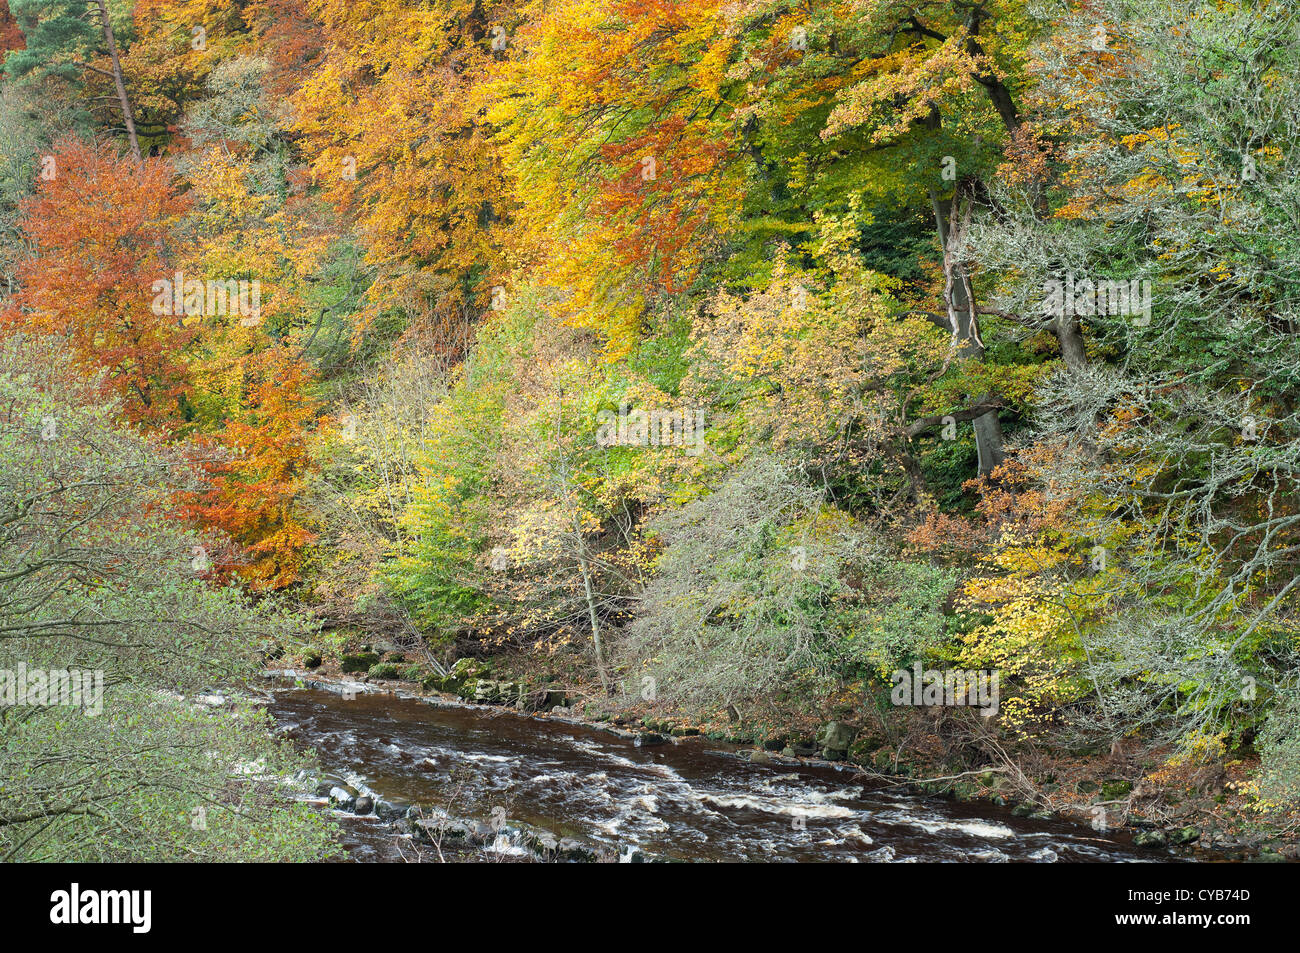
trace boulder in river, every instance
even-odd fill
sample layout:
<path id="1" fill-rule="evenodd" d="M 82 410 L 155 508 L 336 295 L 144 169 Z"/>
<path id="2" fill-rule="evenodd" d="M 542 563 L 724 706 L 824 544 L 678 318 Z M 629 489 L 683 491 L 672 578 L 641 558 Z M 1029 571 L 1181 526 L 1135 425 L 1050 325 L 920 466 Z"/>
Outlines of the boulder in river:
<path id="1" fill-rule="evenodd" d="M 412 825 L 412 833 L 418 841 L 431 845 L 463 844 L 473 842 L 475 838 L 475 831 L 467 823 L 447 816 L 436 815 L 416 819 Z"/>
<path id="2" fill-rule="evenodd" d="M 1157 829 L 1153 830 L 1143 831 L 1134 837 L 1134 844 L 1139 847 L 1153 849 L 1157 849 L 1165 846 L 1167 842 L 1167 838 L 1164 831 Z"/>
<path id="3" fill-rule="evenodd" d="M 346 783 L 343 778 L 337 775 L 327 774 L 321 776 L 317 781 L 313 792 L 319 797 L 328 797 L 332 789 L 337 786 L 341 786 Z"/>
<path id="4" fill-rule="evenodd" d="M 556 859 L 561 861 L 574 862 L 595 862 L 598 858 L 598 852 L 593 847 L 578 840 L 566 837 L 560 840 L 556 851 Z"/>
<path id="5" fill-rule="evenodd" d="M 368 795 L 360 795 L 355 800 L 353 807 L 353 812 L 359 815 L 367 815 L 374 809 L 375 805 L 374 799 Z"/>
<path id="6" fill-rule="evenodd" d="M 341 810 L 351 811 L 355 808 L 358 796 L 356 789 L 346 785 L 335 785 L 329 792 L 329 800 L 331 806 Z"/>
<path id="7" fill-rule="evenodd" d="M 405 817 L 411 812 L 411 805 L 399 799 L 379 799 L 375 805 L 375 815 L 383 820 L 397 820 Z"/>

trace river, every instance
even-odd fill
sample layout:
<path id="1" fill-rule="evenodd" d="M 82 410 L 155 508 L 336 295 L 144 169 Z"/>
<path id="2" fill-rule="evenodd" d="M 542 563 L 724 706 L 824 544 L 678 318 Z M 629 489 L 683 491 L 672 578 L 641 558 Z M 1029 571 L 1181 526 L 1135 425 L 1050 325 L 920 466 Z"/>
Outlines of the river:
<path id="1" fill-rule="evenodd" d="M 956 802 L 868 784 L 851 769 L 809 764 L 758 764 L 703 739 L 645 747 L 600 729 L 549 718 L 527 717 L 508 709 L 434 703 L 421 699 L 359 691 L 352 699 L 319 687 L 276 689 L 269 709 L 290 738 L 315 750 L 323 770 L 378 800 L 418 805 L 506 832 L 478 853 L 506 859 L 525 854 L 508 835 L 517 825 L 576 840 L 611 858 L 693 861 L 1000 862 L 1117 862 L 1174 858 L 1133 848 L 1125 837 L 1093 831 L 1089 826 L 1013 816 L 1009 809 L 982 802 Z M 389 821 L 337 811 L 349 861 L 389 862 L 412 858 L 415 845 Z"/>

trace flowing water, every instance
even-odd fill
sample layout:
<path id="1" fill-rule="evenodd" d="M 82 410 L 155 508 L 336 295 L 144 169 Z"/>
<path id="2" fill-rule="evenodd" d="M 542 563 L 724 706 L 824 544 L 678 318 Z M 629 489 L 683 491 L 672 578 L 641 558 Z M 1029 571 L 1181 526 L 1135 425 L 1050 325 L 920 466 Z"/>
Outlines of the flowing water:
<path id="1" fill-rule="evenodd" d="M 382 799 L 416 804 L 478 823 L 502 819 L 584 842 L 609 856 L 641 854 L 655 859 L 702 861 L 977 861 L 981 862 L 1128 861 L 1155 859 L 1150 851 L 1136 852 L 1124 838 L 1094 831 L 1089 826 L 1021 818 L 987 803 L 961 803 L 870 786 L 850 770 L 818 765 L 758 764 L 699 739 L 646 747 L 602 730 L 548 718 L 527 717 L 506 709 L 430 703 L 421 699 L 358 693 L 353 700 L 317 687 L 276 690 L 270 709 L 276 719 L 300 744 L 314 748 L 323 769 Z M 411 850 L 388 822 L 338 812 L 349 860 L 394 862 Z M 507 838 L 496 849 L 509 854 Z"/>

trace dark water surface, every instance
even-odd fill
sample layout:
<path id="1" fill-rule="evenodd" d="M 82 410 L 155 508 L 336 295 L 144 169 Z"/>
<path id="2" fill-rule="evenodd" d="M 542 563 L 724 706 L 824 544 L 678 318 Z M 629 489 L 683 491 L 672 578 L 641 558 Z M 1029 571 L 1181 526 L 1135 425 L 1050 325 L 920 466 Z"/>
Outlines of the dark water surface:
<path id="1" fill-rule="evenodd" d="M 1015 817 L 1008 810 L 984 803 L 961 803 L 866 787 L 851 771 L 811 765 L 756 764 L 698 741 L 647 747 L 599 730 L 546 718 L 529 718 L 506 709 L 431 704 L 418 699 L 359 693 L 352 700 L 317 687 L 276 690 L 270 712 L 301 744 L 315 749 L 323 769 L 382 799 L 407 801 L 473 821 L 488 822 L 503 817 L 626 855 L 633 849 L 663 859 L 713 861 L 987 862 L 1130 861 L 1173 858 L 1132 849 L 1126 839 L 1097 832 L 1087 826 Z M 404 846 L 392 827 L 376 818 L 339 814 L 347 850 L 354 861 L 401 860 Z"/>

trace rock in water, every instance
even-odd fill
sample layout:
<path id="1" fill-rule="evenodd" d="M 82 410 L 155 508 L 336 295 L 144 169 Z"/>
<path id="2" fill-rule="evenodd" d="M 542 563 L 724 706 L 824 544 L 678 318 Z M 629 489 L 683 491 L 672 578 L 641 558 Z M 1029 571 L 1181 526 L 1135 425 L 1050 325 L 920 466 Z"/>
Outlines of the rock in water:
<path id="1" fill-rule="evenodd" d="M 1160 830 L 1153 830 L 1140 832 L 1134 839 L 1134 844 L 1139 847 L 1145 848 L 1156 849 L 1165 846 L 1167 839 L 1165 833 Z"/>
<path id="2" fill-rule="evenodd" d="M 334 786 L 329 793 L 330 806 L 343 810 L 350 811 L 354 809 L 357 802 L 358 792 L 349 786 Z"/>

